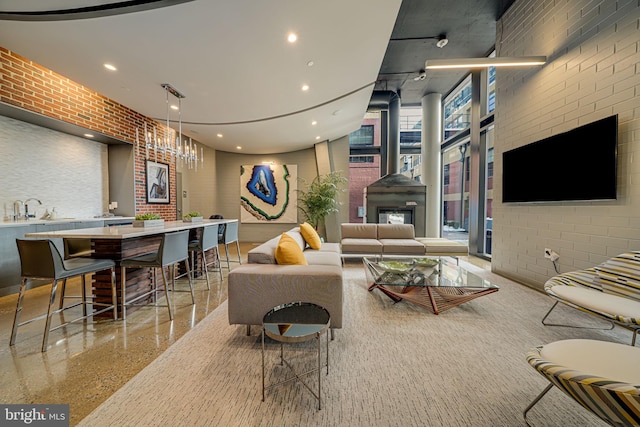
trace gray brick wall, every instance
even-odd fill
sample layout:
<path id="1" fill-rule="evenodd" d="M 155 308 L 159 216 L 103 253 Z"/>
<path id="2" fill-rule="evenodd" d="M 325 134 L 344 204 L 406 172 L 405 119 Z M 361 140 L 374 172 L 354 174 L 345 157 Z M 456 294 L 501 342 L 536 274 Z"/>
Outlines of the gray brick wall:
<path id="1" fill-rule="evenodd" d="M 495 189 L 492 267 L 494 271 L 541 289 L 545 281 L 555 274 L 552 264 L 542 256 L 544 247 L 551 248 L 560 254 L 559 267 L 562 272 L 589 267 L 626 250 L 640 249 L 640 89 L 640 2 L 636 0 L 517 0 L 497 25 L 497 56 L 547 55 L 548 61 L 545 66 L 526 69 L 498 70 L 496 102 Z M 502 152 L 569 130 L 612 114 L 619 114 L 618 179 L 618 200 L 612 201 L 512 205 L 500 203 L 501 193 Z M 551 185 L 549 180 L 539 185 Z"/>

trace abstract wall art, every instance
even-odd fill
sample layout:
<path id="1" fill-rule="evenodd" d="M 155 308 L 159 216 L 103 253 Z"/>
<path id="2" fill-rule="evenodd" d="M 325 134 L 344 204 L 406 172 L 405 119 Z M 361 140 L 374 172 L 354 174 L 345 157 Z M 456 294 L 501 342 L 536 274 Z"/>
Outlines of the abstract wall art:
<path id="1" fill-rule="evenodd" d="M 242 165 L 240 177 L 241 191 L 241 222 L 246 223 L 277 222 L 282 223 L 297 223 L 297 165 L 283 165 L 263 164 L 261 165 Z"/>
<path id="2" fill-rule="evenodd" d="M 170 186 L 169 179 L 169 165 L 167 164 L 147 160 L 146 165 L 146 195 L 147 203 L 152 204 L 170 204 L 170 195 L 169 190 Z"/>

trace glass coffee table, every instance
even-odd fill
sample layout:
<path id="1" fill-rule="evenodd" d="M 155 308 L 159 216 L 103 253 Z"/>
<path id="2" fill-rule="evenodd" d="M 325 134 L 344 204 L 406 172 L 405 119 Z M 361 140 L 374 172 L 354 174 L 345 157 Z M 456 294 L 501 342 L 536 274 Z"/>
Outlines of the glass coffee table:
<path id="1" fill-rule="evenodd" d="M 390 258 L 379 261 L 365 257 L 363 261 L 370 292 L 377 288 L 396 302 L 406 300 L 430 310 L 436 315 L 444 311 L 479 297 L 498 291 L 499 287 L 491 282 L 476 275 L 442 257 L 428 258 Z"/>

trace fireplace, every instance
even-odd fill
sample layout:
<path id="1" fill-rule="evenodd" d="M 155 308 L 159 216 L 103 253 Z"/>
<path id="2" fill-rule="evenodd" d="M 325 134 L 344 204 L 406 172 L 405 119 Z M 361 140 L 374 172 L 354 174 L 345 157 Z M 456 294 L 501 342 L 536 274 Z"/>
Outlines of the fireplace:
<path id="1" fill-rule="evenodd" d="M 425 237 L 426 225 L 426 186 L 401 174 L 389 174 L 365 188 L 364 192 L 366 211 L 366 223 L 409 223 L 414 225 L 416 237 Z"/>

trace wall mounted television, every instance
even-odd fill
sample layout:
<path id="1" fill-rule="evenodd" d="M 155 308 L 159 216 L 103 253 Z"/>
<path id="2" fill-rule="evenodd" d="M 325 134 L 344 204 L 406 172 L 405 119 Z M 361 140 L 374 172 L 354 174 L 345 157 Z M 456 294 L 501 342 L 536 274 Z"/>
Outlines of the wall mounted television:
<path id="1" fill-rule="evenodd" d="M 618 115 L 613 115 L 574 129 L 503 153 L 502 192 L 502 202 L 509 203 L 546 202 L 604 200 L 617 199 L 617 163 Z"/>

